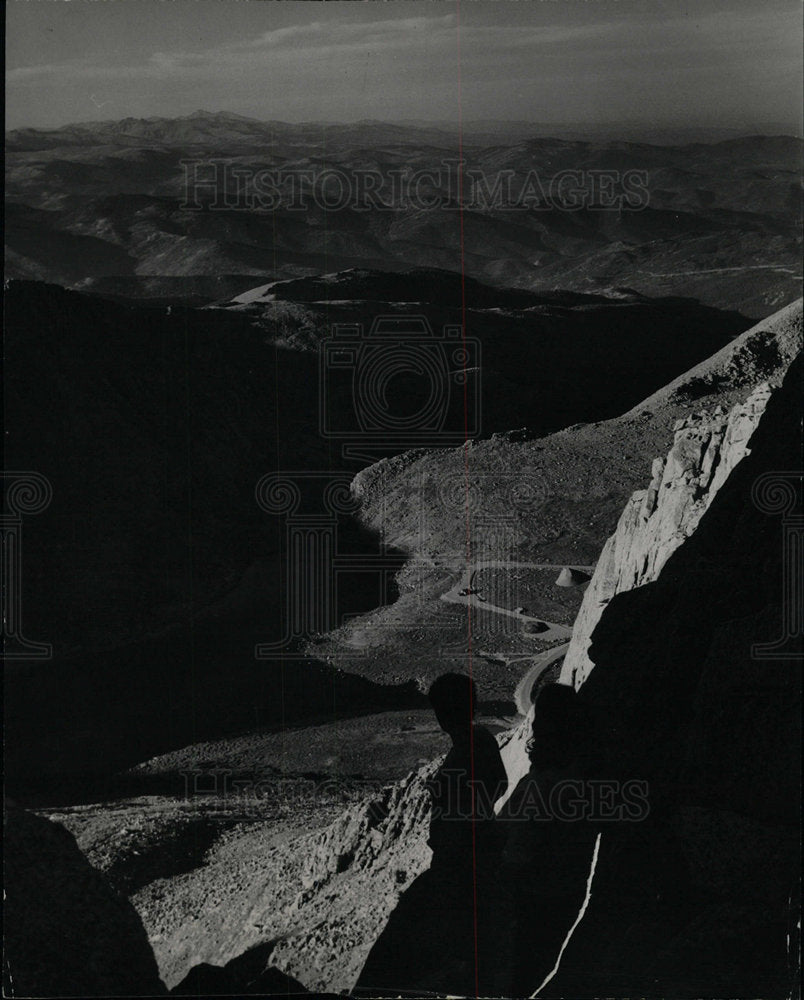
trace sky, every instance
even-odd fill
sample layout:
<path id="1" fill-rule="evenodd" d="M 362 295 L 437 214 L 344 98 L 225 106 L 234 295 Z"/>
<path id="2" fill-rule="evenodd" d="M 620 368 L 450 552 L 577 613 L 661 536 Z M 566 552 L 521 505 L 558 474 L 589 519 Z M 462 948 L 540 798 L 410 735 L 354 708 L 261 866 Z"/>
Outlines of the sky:
<path id="1" fill-rule="evenodd" d="M 6 127 L 53 127 L 67 123 L 135 117 L 178 116 L 205 109 L 287 121 L 426 120 L 438 121 L 517 120 L 545 123 L 627 123 L 801 133 L 802 53 L 802 6 L 800 0 L 360 0 L 334 2 L 257 0 L 6 0 Z"/>

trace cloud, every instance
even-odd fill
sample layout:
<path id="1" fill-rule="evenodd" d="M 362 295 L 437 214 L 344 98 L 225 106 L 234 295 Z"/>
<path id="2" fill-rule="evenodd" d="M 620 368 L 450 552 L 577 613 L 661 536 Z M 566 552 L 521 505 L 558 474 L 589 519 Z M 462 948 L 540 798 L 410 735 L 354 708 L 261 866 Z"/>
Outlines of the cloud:
<path id="1" fill-rule="evenodd" d="M 428 37 L 439 36 L 446 30 L 454 31 L 458 20 L 453 13 L 438 17 L 426 16 L 380 20 L 368 22 L 327 22 L 317 21 L 304 25 L 297 25 L 274 29 L 263 33 L 255 38 L 225 46 L 223 50 L 244 51 L 275 48 L 285 46 L 326 48 L 351 47 L 380 42 L 387 45 L 406 45 L 415 40 L 420 43 L 422 35 L 426 33 Z"/>
<path id="2" fill-rule="evenodd" d="M 370 5 L 285 5 L 309 10 L 310 21 L 228 36 L 226 41 L 193 50 L 189 42 L 141 48 L 139 57 L 114 61 L 105 54 L 10 68 L 6 80 L 16 117 L 44 117 L 45 109 L 59 107 L 59 118 L 72 122 L 85 112 L 88 90 L 136 109 L 136 115 L 182 113 L 186 106 L 264 107 L 266 114 L 340 118 L 440 114 L 454 106 L 459 54 L 464 100 L 475 114 L 486 115 L 504 107 L 506 116 L 529 116 L 535 95 L 550 95 L 551 116 L 587 114 L 589 102 L 633 103 L 637 93 L 644 104 L 662 104 L 669 79 L 682 95 L 699 94 L 701 74 L 727 81 L 735 103 L 762 95 L 769 112 L 788 86 L 779 76 L 781 66 L 794 72 L 801 59 L 797 46 L 802 12 L 797 8 L 755 10 L 736 0 L 730 9 L 691 8 L 636 1 L 629 3 L 574 5 L 543 3 L 518 3 L 496 4 L 464 4 L 458 20 L 454 6 L 442 4 Z M 708 101 L 709 113 L 717 113 L 713 98 Z"/>
<path id="3" fill-rule="evenodd" d="M 57 75 L 70 79 L 164 79 L 197 75 L 207 71 L 213 76 L 226 69 L 246 71 L 264 66 L 264 56 L 268 54 L 281 62 L 294 63 L 307 53 L 320 61 L 329 61 L 358 52 L 407 51 L 423 57 L 428 49 L 450 43 L 454 46 L 456 19 L 454 13 L 436 17 L 421 16 L 352 23 L 320 21 L 274 29 L 254 37 L 200 51 L 157 51 L 138 64 L 124 65 L 75 60 L 67 62 L 18 67 L 7 71 L 6 80 L 9 85 L 21 84 Z"/>
<path id="4" fill-rule="evenodd" d="M 199 51 L 156 51 L 138 63 L 126 64 L 82 60 L 20 67 L 7 71 L 8 85 L 24 85 L 56 76 L 69 80 L 119 79 L 164 81 L 210 77 L 266 70 L 266 56 L 276 74 L 299 67 L 307 59 L 310 70 L 360 55 L 404 58 L 412 68 L 429 61 L 437 75 L 445 60 L 457 61 L 459 34 L 462 65 L 466 71 L 497 61 L 501 66 L 512 59 L 526 59 L 528 54 L 570 60 L 574 54 L 583 54 L 597 65 L 628 51 L 635 58 L 679 52 L 764 50 L 779 42 L 780 21 L 789 21 L 789 30 L 796 30 L 797 12 L 789 11 L 779 19 L 769 19 L 757 11 L 730 18 L 711 11 L 694 16 L 610 18 L 606 21 L 558 25 L 533 23 L 483 25 L 469 22 L 459 25 L 456 14 L 424 15 L 357 21 L 352 18 L 321 20 L 271 29 L 260 34 Z"/>

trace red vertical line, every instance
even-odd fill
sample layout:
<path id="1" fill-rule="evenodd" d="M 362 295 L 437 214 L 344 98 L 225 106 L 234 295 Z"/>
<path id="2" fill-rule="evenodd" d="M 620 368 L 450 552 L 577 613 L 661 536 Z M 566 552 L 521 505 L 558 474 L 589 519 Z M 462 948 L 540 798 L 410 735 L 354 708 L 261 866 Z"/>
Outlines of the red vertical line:
<path id="1" fill-rule="evenodd" d="M 190 359 L 189 321 L 185 313 L 184 322 L 185 405 L 185 436 L 187 471 L 187 520 L 189 615 L 189 637 L 191 712 L 193 731 L 195 736 L 197 724 L 197 687 L 195 645 L 195 616 L 194 601 L 195 595 L 194 582 L 195 560 L 193 532 L 193 500 L 192 426 L 191 374 Z"/>
<path id="2" fill-rule="evenodd" d="M 291 583 L 296 579 L 296 585 L 292 587 L 292 598 L 294 613 L 294 620 L 297 624 L 297 628 L 301 631 L 303 627 L 306 593 L 306 580 L 302 573 L 306 568 L 304 564 L 305 557 L 304 546 L 304 539 L 301 529 L 297 529 L 294 533 L 293 561 L 289 569 L 297 571 L 289 573 Z"/>
<path id="3" fill-rule="evenodd" d="M 328 253 L 328 239 L 329 235 L 328 220 L 328 209 L 324 204 L 322 211 L 324 222 L 324 251 L 325 273 L 329 272 Z M 333 723 L 337 722 L 336 685 L 333 675 L 332 690 L 332 713 Z M 322 132 L 323 160 L 326 164 L 327 153 L 326 123 L 322 123 Z M 330 308 L 330 297 L 326 301 L 327 330 L 332 331 L 332 326 Z M 332 466 L 331 441 L 327 441 L 327 452 L 329 459 L 330 469 Z M 315 180 L 313 181 L 313 199 L 315 202 Z M 321 398 L 321 390 L 319 382 L 319 401 Z M 335 530 L 337 531 L 337 515 L 335 516 L 336 524 Z M 321 419 L 321 414 L 319 410 L 319 422 Z M 353 400 L 356 406 L 358 401 Z"/>
<path id="4" fill-rule="evenodd" d="M 279 604 L 280 636 L 285 635 L 285 625 L 289 624 L 291 636 L 294 628 L 290 625 L 292 610 L 292 599 L 288 591 L 291 585 L 292 577 L 290 570 L 292 556 L 290 532 L 286 524 L 285 531 L 286 554 L 283 564 L 281 540 L 279 554 Z M 278 480 L 281 466 L 280 460 L 279 443 L 281 439 L 280 426 L 280 399 L 279 354 L 276 342 L 276 332 L 278 317 L 278 304 L 275 297 L 272 302 L 272 310 L 274 322 L 274 431 L 276 447 L 276 471 Z M 279 656 L 280 707 L 280 727 L 283 764 L 285 757 L 285 659 L 280 645 Z M 277 269 L 277 204 L 271 206 L 273 281 L 278 280 Z M 275 163 L 275 134 L 272 127 L 271 134 L 271 160 Z M 263 684 L 262 690 L 263 694 L 265 689 Z M 279 534 L 281 539 L 281 528 Z"/>
<path id="5" fill-rule="evenodd" d="M 465 250 L 463 192 L 462 92 L 461 71 L 460 0 L 456 0 L 457 72 L 458 136 L 459 153 L 458 174 L 459 239 L 460 251 L 461 295 L 461 320 L 463 359 L 464 461 L 465 522 L 466 559 L 468 573 L 471 566 L 471 538 L 468 449 L 469 436 L 468 407 L 468 385 L 466 325 Z M 471 807 L 474 960 L 475 995 L 479 997 L 478 912 L 476 802 L 474 747 L 474 737 L 470 722 L 470 783 Z M 470 600 L 467 604 L 467 640 L 468 670 L 470 681 L 470 721 L 474 710 L 473 692 L 472 634 L 472 609 Z"/>

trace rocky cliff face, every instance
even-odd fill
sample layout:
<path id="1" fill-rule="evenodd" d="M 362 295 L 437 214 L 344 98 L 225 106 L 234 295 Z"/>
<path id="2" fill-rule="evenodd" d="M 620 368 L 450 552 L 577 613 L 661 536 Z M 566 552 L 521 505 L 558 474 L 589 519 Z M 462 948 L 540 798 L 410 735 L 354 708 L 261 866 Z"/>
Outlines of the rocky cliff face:
<path id="1" fill-rule="evenodd" d="M 655 463 L 650 487 L 633 495 L 601 560 L 577 624 L 575 682 L 602 728 L 600 763 L 603 776 L 649 777 L 651 813 L 649 821 L 605 828 L 588 911 L 565 955 L 559 975 L 544 996 L 784 996 L 787 989 L 789 894 L 798 857 L 796 824 L 800 694 L 795 647 L 767 658 L 753 652 L 754 643 L 771 643 L 785 632 L 783 516 L 800 516 L 800 481 L 790 480 L 781 505 L 755 496 L 755 483 L 801 466 L 800 365 L 781 388 L 759 387 L 733 409 L 686 417 L 676 425 L 670 456 Z M 161 977 L 171 987 L 193 983 L 192 970 L 229 968 L 237 959 L 276 967 L 313 991 L 350 989 L 400 896 L 429 864 L 427 781 L 439 764 L 436 760 L 346 811 L 329 828 L 268 847 L 263 829 L 234 830 L 204 867 L 146 885 L 133 897 L 155 952 Z M 526 772 L 527 722 L 500 740 L 511 784 Z M 136 992 L 148 986 L 77 980 L 76 994 Z M 129 915 L 135 948 L 143 955 L 143 974 L 153 981 L 155 972 Z M 61 982 L 91 967 L 63 971 L 61 954 L 48 957 Z M 45 897 L 52 872 L 42 870 L 37 846 L 38 890 Z M 46 940 L 47 924 L 27 935 L 33 943 Z"/>
<path id="2" fill-rule="evenodd" d="M 685 482 L 679 494 L 687 514 L 678 521 L 691 534 L 666 557 L 657 576 L 615 594 L 600 614 L 586 649 L 591 667 L 579 692 L 597 722 L 600 767 L 621 778 L 638 776 L 648 781 L 651 815 L 640 824 L 603 825 L 600 856 L 586 916 L 565 953 L 561 970 L 545 996 L 625 995 L 692 997 L 715 995 L 786 997 L 795 993 L 796 965 L 802 636 L 794 586 L 800 575 L 800 557 L 791 541 L 801 525 L 802 358 L 792 364 L 781 387 L 769 394 L 757 424 L 752 411 L 761 397 L 730 414 L 719 451 L 725 474 L 732 439 L 739 459 L 700 513 Z M 739 444 L 739 428 L 752 428 L 748 451 Z M 704 461 L 694 460 L 694 482 L 704 477 Z M 652 517 L 663 502 L 659 492 Z M 692 455 L 707 451 L 696 443 Z"/>
<path id="3" fill-rule="evenodd" d="M 736 404 L 728 414 L 720 406 L 711 413 L 702 412 L 678 421 L 674 429 L 674 441 L 667 458 L 656 458 L 653 464 L 651 481 L 647 489 L 635 492 L 622 513 L 615 532 L 605 545 L 575 623 L 572 640 L 563 664 L 560 682 L 578 687 L 584 683 L 593 666 L 588 653 L 591 635 L 605 608 L 614 595 L 637 588 L 656 579 L 670 556 L 693 532 L 732 470 L 750 452 L 749 441 L 762 416 L 771 393 L 770 385 L 763 383 L 752 391 L 744 403 Z"/>
<path id="4" fill-rule="evenodd" d="M 349 990 L 354 985 L 370 949 L 405 889 L 430 863 L 430 851 L 426 843 L 430 799 L 425 785 L 441 761 L 434 761 L 348 809 L 329 827 L 273 847 L 266 847 L 264 830 L 244 828 L 205 866 L 178 878 L 156 880 L 133 897 L 154 949 L 162 978 L 171 988 L 182 982 L 195 966 L 227 966 L 240 955 L 269 953 L 269 963 L 314 992 Z"/>
<path id="5" fill-rule="evenodd" d="M 430 864 L 431 852 L 426 843 L 430 804 L 426 785 L 440 761 L 417 770 L 370 800 L 344 814 L 336 823 L 312 839 L 302 863 L 301 880 L 302 889 L 292 904 L 298 921 L 307 925 L 300 942 L 291 940 L 278 944 L 275 958 L 284 971 L 297 972 L 311 990 L 341 991 L 352 988 L 371 948 L 402 894 Z M 318 972 L 311 978 L 310 965 Z"/>

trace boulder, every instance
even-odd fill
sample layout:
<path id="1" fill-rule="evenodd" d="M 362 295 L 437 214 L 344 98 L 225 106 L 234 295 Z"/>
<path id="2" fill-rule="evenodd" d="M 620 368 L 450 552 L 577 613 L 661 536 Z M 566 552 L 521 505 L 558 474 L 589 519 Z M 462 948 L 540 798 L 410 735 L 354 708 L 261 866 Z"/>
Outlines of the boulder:
<path id="1" fill-rule="evenodd" d="M 555 585 L 564 588 L 581 586 L 589 582 L 589 574 L 582 571 L 565 566 L 561 570 L 555 582 Z"/>

